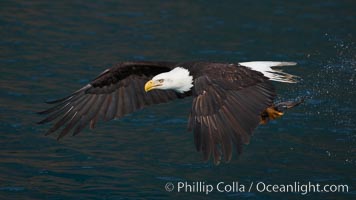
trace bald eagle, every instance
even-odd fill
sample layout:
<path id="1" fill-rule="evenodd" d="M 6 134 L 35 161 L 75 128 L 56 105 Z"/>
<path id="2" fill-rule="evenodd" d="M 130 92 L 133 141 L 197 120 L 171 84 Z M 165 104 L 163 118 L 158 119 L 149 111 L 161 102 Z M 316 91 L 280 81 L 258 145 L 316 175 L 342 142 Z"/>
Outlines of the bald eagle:
<path id="1" fill-rule="evenodd" d="M 243 144 L 248 144 L 254 129 L 260 124 L 264 124 L 271 120 L 280 117 L 285 109 L 293 107 L 301 102 L 285 102 L 274 104 L 276 94 L 275 89 L 271 81 L 290 83 L 296 83 L 299 77 L 271 68 L 277 66 L 289 66 L 297 64 L 293 62 L 280 62 L 264 61 L 244 62 L 235 64 L 204 62 L 155 62 L 141 61 L 137 62 L 121 62 L 106 70 L 88 84 L 64 98 L 48 102 L 47 103 L 56 105 L 39 113 L 49 115 L 38 123 L 43 124 L 58 119 L 45 135 L 50 134 L 63 127 L 58 136 L 58 140 L 72 131 L 73 136 L 82 131 L 88 124 L 92 130 L 99 119 L 106 121 L 119 118 L 150 105 L 162 103 L 191 96 L 193 98 L 188 121 L 188 130 L 193 131 L 196 150 L 202 152 L 205 160 L 213 157 L 214 163 L 218 164 L 222 160 L 229 162 L 232 156 L 232 150 L 235 144 L 238 155 L 241 154 Z"/>

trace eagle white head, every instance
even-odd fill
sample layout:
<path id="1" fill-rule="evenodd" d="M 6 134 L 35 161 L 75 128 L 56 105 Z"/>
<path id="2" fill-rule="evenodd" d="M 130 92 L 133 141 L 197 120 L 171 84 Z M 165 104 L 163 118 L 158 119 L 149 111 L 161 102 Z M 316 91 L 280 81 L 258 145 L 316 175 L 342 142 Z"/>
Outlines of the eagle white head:
<path id="1" fill-rule="evenodd" d="M 186 69 L 181 67 L 177 67 L 172 70 L 171 71 L 159 74 L 152 78 L 152 80 L 148 81 L 145 85 L 145 91 L 147 92 L 154 89 L 169 90 L 173 90 L 177 92 L 182 93 L 189 91 L 193 86 L 192 81 L 193 83 L 193 78 L 190 74 L 190 72 Z"/>

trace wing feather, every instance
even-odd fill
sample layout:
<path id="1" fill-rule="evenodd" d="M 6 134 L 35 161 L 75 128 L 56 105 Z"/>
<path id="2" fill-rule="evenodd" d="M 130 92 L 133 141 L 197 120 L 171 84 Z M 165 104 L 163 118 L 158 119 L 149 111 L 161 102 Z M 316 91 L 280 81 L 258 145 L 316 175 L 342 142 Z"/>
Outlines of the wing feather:
<path id="1" fill-rule="evenodd" d="M 109 105 L 106 113 L 105 114 L 105 119 L 106 121 L 111 120 L 115 117 L 117 111 L 118 99 L 118 90 L 115 90 L 114 92 L 110 94 L 111 98 L 111 100 L 110 105 Z"/>
<path id="2" fill-rule="evenodd" d="M 72 131 L 75 136 L 84 129 L 89 123 L 90 128 L 94 128 L 97 122 L 101 119 L 105 121 L 122 117 L 137 110 L 153 104 L 163 103 L 178 98 L 182 96 L 170 91 L 156 91 L 148 93 L 144 92 L 144 84 L 154 76 L 160 73 L 169 71 L 177 64 L 168 62 L 124 62 L 116 65 L 111 68 L 106 70 L 102 73 L 90 83 L 70 95 L 60 99 L 48 102 L 56 105 L 39 113 L 39 114 L 49 115 L 38 123 L 41 124 L 48 123 L 57 120 L 51 128 L 47 131 L 46 135 L 53 133 L 62 127 L 64 127 L 58 135 L 58 140 Z"/>
<path id="3" fill-rule="evenodd" d="M 230 162 L 232 155 L 232 144 L 235 144 L 238 155 L 242 153 L 243 144 L 248 144 L 253 131 L 259 123 L 260 119 L 260 115 L 267 107 L 271 105 L 275 96 L 274 88 L 270 81 L 260 73 L 237 65 L 227 65 L 221 66 L 221 64 L 216 65 L 203 63 L 201 76 L 195 78 L 194 85 L 195 85 L 193 93 L 194 97 L 191 111 L 188 123 L 188 127 L 193 130 L 195 143 L 197 150 L 203 152 L 204 159 L 207 160 L 212 156 L 215 164 L 219 164 L 223 156 L 225 162 Z M 224 67 L 224 70 L 219 70 L 219 67 Z"/>

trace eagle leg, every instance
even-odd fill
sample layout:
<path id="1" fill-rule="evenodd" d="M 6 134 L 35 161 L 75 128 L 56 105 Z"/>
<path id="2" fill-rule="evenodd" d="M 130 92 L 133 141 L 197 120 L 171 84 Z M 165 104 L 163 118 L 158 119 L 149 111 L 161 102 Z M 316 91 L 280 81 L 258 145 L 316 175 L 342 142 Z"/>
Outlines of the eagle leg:
<path id="1" fill-rule="evenodd" d="M 298 105 L 305 101 L 304 100 L 303 98 L 295 101 L 289 101 L 281 102 L 277 104 L 271 106 L 267 108 L 262 112 L 260 116 L 261 120 L 260 119 L 260 124 L 267 124 L 270 120 L 274 120 L 281 117 L 284 113 L 284 111 L 285 111 Z"/>
<path id="2" fill-rule="evenodd" d="M 267 124 L 268 122 L 268 121 L 277 119 L 277 118 L 281 117 L 284 113 L 279 111 L 273 106 L 269 107 L 261 113 L 261 119 L 260 124 Z"/>

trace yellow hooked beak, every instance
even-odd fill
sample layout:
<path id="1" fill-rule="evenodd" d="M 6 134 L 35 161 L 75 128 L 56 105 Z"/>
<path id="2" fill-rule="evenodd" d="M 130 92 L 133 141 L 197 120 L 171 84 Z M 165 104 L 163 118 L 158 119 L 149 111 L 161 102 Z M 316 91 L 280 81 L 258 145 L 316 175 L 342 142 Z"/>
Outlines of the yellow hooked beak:
<path id="1" fill-rule="evenodd" d="M 156 83 L 152 80 L 151 80 L 147 82 L 146 83 L 144 88 L 147 93 L 149 91 L 155 89 L 155 87 L 162 85 L 160 84 L 154 84 Z"/>

